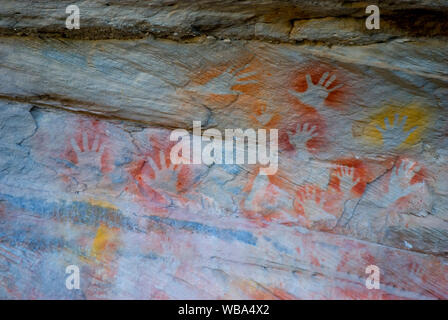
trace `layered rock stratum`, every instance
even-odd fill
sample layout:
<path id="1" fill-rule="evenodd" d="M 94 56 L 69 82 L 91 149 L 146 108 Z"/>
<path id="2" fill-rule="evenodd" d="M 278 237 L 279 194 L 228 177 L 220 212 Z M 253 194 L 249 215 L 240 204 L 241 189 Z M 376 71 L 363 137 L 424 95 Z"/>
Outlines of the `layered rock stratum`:
<path id="1" fill-rule="evenodd" d="M 116 299 L 448 299 L 448 18 L 448 1 L 406 0 L 373 2 L 347 1 L 271 0 L 249 1 L 224 0 L 176 1 L 24 1 L 2 0 L 0 7 L 0 299 Z M 257 164 L 171 164 L 169 153 L 174 143 L 168 138 L 173 129 L 192 131 L 193 121 L 200 121 L 203 129 L 278 129 L 278 171 L 273 175 L 261 175 Z M 365 7 L 376 3 L 381 11 L 381 29 L 367 30 Z M 80 7 L 80 29 L 67 30 L 65 8 L 73 3 Z M 66 266 L 79 266 L 81 279 L 79 291 L 66 289 Z M 380 269 L 380 289 L 366 288 L 366 268 L 373 265 Z"/>

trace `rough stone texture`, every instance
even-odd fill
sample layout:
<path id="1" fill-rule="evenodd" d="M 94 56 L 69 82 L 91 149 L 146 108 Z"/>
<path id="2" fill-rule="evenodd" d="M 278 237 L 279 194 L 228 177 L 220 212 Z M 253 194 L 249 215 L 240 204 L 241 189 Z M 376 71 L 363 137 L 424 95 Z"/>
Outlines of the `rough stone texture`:
<path id="1" fill-rule="evenodd" d="M 313 41 L 322 41 L 322 31 L 328 28 L 333 28 L 333 33 L 341 37 L 347 33 L 347 27 L 353 32 L 364 34 L 366 38 L 383 39 L 393 36 L 448 36 L 447 26 L 448 0 L 399 0 L 381 0 L 382 28 L 380 32 L 383 36 L 376 36 L 378 32 L 366 30 L 363 26 L 367 4 L 379 4 L 379 0 L 369 2 L 334 0 L 257 0 L 255 5 L 253 1 L 219 0 L 181 1 L 167 0 L 146 1 L 142 0 L 101 0 L 76 2 L 82 13 L 82 28 L 78 30 L 66 30 L 65 25 L 66 15 L 65 10 L 68 5 L 75 4 L 70 0 L 49 1 L 23 0 L 19 2 L 14 0 L 2 0 L 0 11 L 0 34 L 9 35 L 18 35 L 61 36 L 71 38 L 94 39 L 139 38 L 151 35 L 179 40 L 208 35 L 223 39 L 258 39 L 295 42 L 296 36 L 288 36 L 305 19 L 310 19 L 311 24 L 319 23 L 320 29 L 307 32 L 305 39 Z M 331 19 L 343 17 L 338 23 Z M 354 25 L 362 27 L 353 31 Z M 367 39 L 359 39 L 363 43 Z"/>
<path id="2" fill-rule="evenodd" d="M 64 29 L 66 1 L 4 1 L 0 7 L 0 290 L 0 298 L 33 298 L 242 299 L 337 299 L 448 299 L 448 79 L 446 25 L 447 1 L 382 1 L 380 7 L 384 16 L 384 29 L 370 32 L 363 27 L 366 3 L 335 1 L 262 1 L 255 7 L 244 1 L 90 1 L 81 3 L 81 30 Z M 258 165 L 170 165 L 170 134 L 173 128 L 191 129 L 193 121 L 201 121 L 204 128 L 275 128 L 279 130 L 279 171 L 273 176 L 260 176 Z M 81 291 L 65 289 L 65 267 L 76 264 L 81 270 Z M 366 266 L 377 265 L 381 271 L 381 289 L 369 291 L 365 286 Z"/>

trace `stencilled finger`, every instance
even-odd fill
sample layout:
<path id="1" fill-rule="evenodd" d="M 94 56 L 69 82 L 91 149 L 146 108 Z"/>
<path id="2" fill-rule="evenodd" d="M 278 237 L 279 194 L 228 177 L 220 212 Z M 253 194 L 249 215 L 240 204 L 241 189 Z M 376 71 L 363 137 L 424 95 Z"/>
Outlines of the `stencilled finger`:
<path id="1" fill-rule="evenodd" d="M 248 72 L 245 72 L 239 75 L 238 78 L 239 81 L 242 81 L 257 74 L 257 71 L 252 71 Z"/>
<path id="2" fill-rule="evenodd" d="M 92 149 L 91 150 L 96 152 L 98 150 L 99 142 L 99 135 L 96 135 L 94 139 L 94 141 L 92 145 Z"/>
<path id="3" fill-rule="evenodd" d="M 390 128 L 392 127 L 390 121 L 388 117 L 387 116 L 384 120 L 384 122 L 386 130 L 392 129 Z"/>
<path id="4" fill-rule="evenodd" d="M 406 171 L 410 173 L 414 173 L 415 169 L 414 169 L 417 165 L 417 163 L 412 161 L 409 161 L 407 167 L 406 166 Z"/>
<path id="5" fill-rule="evenodd" d="M 385 131 L 387 131 L 378 125 L 375 125 L 376 129 L 382 133 L 383 135 Z"/>
<path id="6" fill-rule="evenodd" d="M 83 132 L 82 135 L 82 141 L 83 151 L 85 152 L 89 151 L 88 144 L 88 137 L 87 132 Z"/>
<path id="7" fill-rule="evenodd" d="M 396 172 L 398 176 L 402 176 L 403 174 L 406 170 L 406 164 L 403 160 L 400 164 L 400 165 L 397 166 L 396 171 Z"/>
<path id="8" fill-rule="evenodd" d="M 327 82 L 326 81 L 325 87 L 328 89 L 331 85 L 336 79 L 336 75 L 332 75 Z"/>
<path id="9" fill-rule="evenodd" d="M 246 64 L 240 67 L 235 69 L 232 71 L 232 75 L 235 76 L 241 71 L 246 69 L 249 65 L 249 63 L 246 63 Z"/>
<path id="10" fill-rule="evenodd" d="M 314 86 L 314 82 L 313 84 L 312 79 L 310 75 L 311 74 L 306 74 L 306 82 L 308 87 L 306 88 L 310 88 Z"/>
<path id="11" fill-rule="evenodd" d="M 159 154 L 160 166 L 162 170 L 167 168 L 166 160 L 165 155 L 163 151 L 160 151 Z"/>
<path id="12" fill-rule="evenodd" d="M 101 158 L 102 154 L 104 153 L 105 147 L 104 143 L 102 144 L 101 144 L 98 150 L 99 157 Z M 93 151 L 95 151 L 97 150 L 92 148 Z"/>
<path id="13" fill-rule="evenodd" d="M 342 86 L 343 88 L 343 84 L 340 84 L 330 89 L 328 89 L 328 92 L 332 92 L 341 88 Z"/>
<path id="14" fill-rule="evenodd" d="M 421 170 L 421 166 L 416 163 L 415 163 L 413 167 L 412 166 L 412 170 L 413 174 L 418 175 L 419 175 L 419 171 Z"/>
<path id="15" fill-rule="evenodd" d="M 147 162 L 147 163 L 151 169 L 152 169 L 155 174 L 159 171 L 159 169 L 155 162 L 154 161 L 151 157 L 148 157 Z"/>
<path id="16" fill-rule="evenodd" d="M 177 169 L 177 165 L 173 164 L 171 161 L 171 159 L 166 160 L 169 161 L 168 169 L 171 171 L 175 171 Z"/>
<path id="17" fill-rule="evenodd" d="M 235 84 L 237 85 L 241 85 L 254 84 L 255 84 L 259 82 L 256 80 L 247 80 L 245 81 L 239 81 Z"/>
<path id="18" fill-rule="evenodd" d="M 310 124 L 306 123 L 302 126 L 302 129 L 300 131 L 304 133 L 309 131 L 309 125 Z"/>
<path id="19" fill-rule="evenodd" d="M 328 77 L 329 76 L 329 72 L 325 72 L 320 79 L 318 83 L 318 85 L 323 86 L 323 85 L 325 81 Z"/>
<path id="20" fill-rule="evenodd" d="M 81 151 L 78 144 L 73 137 L 72 139 L 71 137 L 70 141 L 73 149 L 77 156 L 78 155 L 82 152 Z"/>
<path id="21" fill-rule="evenodd" d="M 233 70 L 233 66 L 229 66 L 229 68 L 228 66 L 222 74 L 233 75 L 232 68 Z"/>
<path id="22" fill-rule="evenodd" d="M 412 165 L 413 167 L 413 162 L 407 161 L 406 162 L 402 162 L 402 165 L 399 167 L 401 168 L 400 172 L 400 176 L 407 177 L 409 177 L 413 173 L 411 169 Z"/>
<path id="23" fill-rule="evenodd" d="M 419 126 L 416 126 L 412 128 L 407 132 L 408 134 L 408 136 L 414 132 L 417 128 Z"/>
<path id="24" fill-rule="evenodd" d="M 306 187 L 300 187 L 297 193 L 297 197 L 299 202 L 302 203 L 307 197 L 307 191 Z"/>
<path id="25" fill-rule="evenodd" d="M 302 94 L 293 90 L 288 90 L 288 92 L 297 98 L 299 98 L 299 100 L 302 96 Z"/>
<path id="26" fill-rule="evenodd" d="M 397 114 L 394 115 L 393 126 L 394 128 L 398 127 L 400 123 L 400 116 Z"/>
<path id="27" fill-rule="evenodd" d="M 344 167 L 344 175 L 347 177 L 352 178 L 353 176 L 353 172 L 352 168 L 348 167 Z"/>
<path id="28" fill-rule="evenodd" d="M 144 185 L 150 186 L 151 185 L 153 180 L 152 181 L 151 177 L 149 173 L 149 170 L 147 166 L 146 165 L 142 172 L 141 177 L 141 179 Z"/>
<path id="29" fill-rule="evenodd" d="M 405 115 L 401 120 L 400 125 L 401 128 L 404 128 L 405 123 L 406 124 L 408 118 L 409 117 Z"/>
<path id="30" fill-rule="evenodd" d="M 319 203 L 319 192 L 318 194 L 317 189 L 313 188 L 312 193 L 312 199 L 316 204 Z"/>
<path id="31" fill-rule="evenodd" d="M 312 126 L 308 123 L 305 123 L 303 126 L 302 130 L 301 130 L 302 132 L 307 134 L 311 137 L 315 137 L 317 134 L 317 126 Z"/>

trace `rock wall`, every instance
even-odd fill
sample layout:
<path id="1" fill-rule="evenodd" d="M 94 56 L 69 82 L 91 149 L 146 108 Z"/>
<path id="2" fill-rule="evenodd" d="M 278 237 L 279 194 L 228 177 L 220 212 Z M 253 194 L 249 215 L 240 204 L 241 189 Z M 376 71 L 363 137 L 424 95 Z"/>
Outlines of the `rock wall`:
<path id="1" fill-rule="evenodd" d="M 67 30 L 65 9 L 73 1 L 2 1 L 0 8 L 0 299 L 117 299 L 448 299 L 448 92 L 447 23 L 448 1 L 380 1 L 381 29 L 368 31 L 364 24 L 366 3 L 355 1 L 261 0 L 256 2 L 228 0 L 222 1 L 79 1 L 81 29 Z M 169 139 L 173 129 L 186 129 L 194 139 L 193 121 L 201 121 L 202 130 L 249 129 L 278 129 L 278 170 L 272 175 L 261 175 L 259 164 L 173 164 L 169 155 L 176 142 Z M 80 290 L 66 288 L 66 266 L 77 266 L 80 271 Z M 367 267 L 373 265 L 380 269 L 380 289 L 366 288 Z"/>

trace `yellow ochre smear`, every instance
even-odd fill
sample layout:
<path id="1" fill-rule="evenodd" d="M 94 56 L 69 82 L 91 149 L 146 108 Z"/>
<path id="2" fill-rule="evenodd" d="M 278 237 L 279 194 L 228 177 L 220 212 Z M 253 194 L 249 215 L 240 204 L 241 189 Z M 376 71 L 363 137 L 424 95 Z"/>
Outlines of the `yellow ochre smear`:
<path id="1" fill-rule="evenodd" d="M 88 203 L 93 206 L 99 206 L 104 208 L 118 210 L 118 208 L 114 205 L 106 201 L 99 200 L 93 199 L 88 199 Z"/>
<path id="2" fill-rule="evenodd" d="M 108 227 L 103 224 L 101 224 L 97 230 L 96 235 L 93 242 L 91 252 L 91 256 L 99 260 L 106 258 L 114 253 L 117 247 L 117 229 Z"/>
<path id="3" fill-rule="evenodd" d="M 403 124 L 403 133 L 405 137 L 410 131 L 410 133 L 404 141 L 397 146 L 397 148 L 402 148 L 411 146 L 417 144 L 421 139 L 425 130 L 429 127 L 431 116 L 427 109 L 415 104 L 402 107 L 394 106 L 384 106 L 381 111 L 370 118 L 363 129 L 362 137 L 367 143 L 378 146 L 382 146 L 384 144 L 383 137 L 383 133 L 377 128 L 386 129 L 386 125 L 385 120 L 388 119 L 390 126 L 394 128 L 394 123 L 398 118 L 398 124 Z"/>

